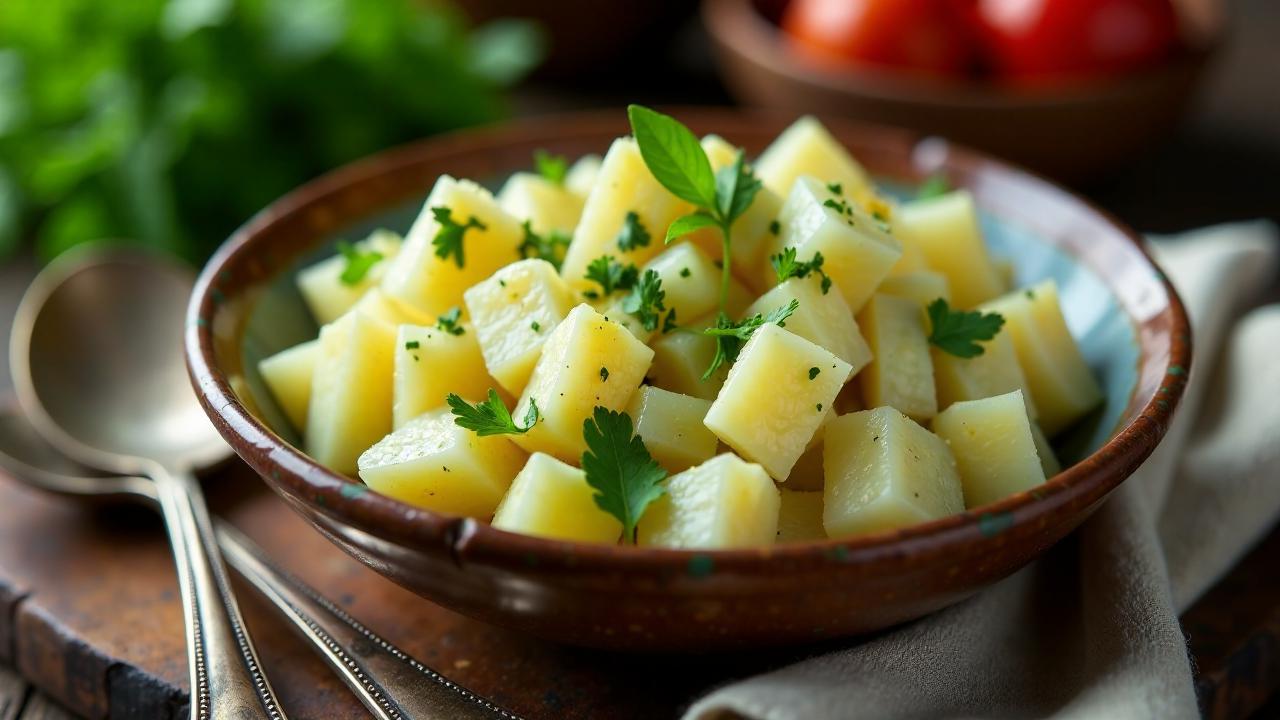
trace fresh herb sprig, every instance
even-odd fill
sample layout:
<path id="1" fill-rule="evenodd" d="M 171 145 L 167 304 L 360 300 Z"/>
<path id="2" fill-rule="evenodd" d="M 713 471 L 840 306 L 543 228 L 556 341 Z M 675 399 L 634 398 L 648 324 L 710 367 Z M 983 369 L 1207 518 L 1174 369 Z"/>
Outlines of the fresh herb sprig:
<path id="1" fill-rule="evenodd" d="M 568 162 L 564 155 L 552 154 L 542 149 L 536 149 L 534 153 L 534 166 L 538 175 L 551 182 L 558 185 L 564 184 L 568 171 Z"/>
<path id="2" fill-rule="evenodd" d="M 487 226 L 472 215 L 465 223 L 458 223 L 452 216 L 452 208 L 441 206 L 430 209 L 439 227 L 432 241 L 437 257 L 446 260 L 452 255 L 456 264 L 460 269 L 465 263 L 463 242 L 466 231 L 470 229 L 487 230 Z"/>
<path id="3" fill-rule="evenodd" d="M 799 307 L 799 301 L 793 298 L 787 305 L 778 307 L 764 315 L 758 313 L 739 322 L 731 322 L 722 314 L 716 325 L 705 330 L 703 332 L 716 338 L 717 342 L 716 351 L 710 365 L 702 376 L 702 380 L 707 380 L 722 366 L 736 361 L 742 348 L 754 332 L 764 325 L 770 323 L 785 327 L 785 322 Z"/>
<path id="4" fill-rule="evenodd" d="M 616 244 L 619 250 L 625 252 L 648 246 L 651 241 L 651 236 L 642 223 L 638 214 L 634 211 L 628 211 L 625 216 L 623 225 L 616 238 Z"/>
<path id="5" fill-rule="evenodd" d="M 557 270 L 561 269 L 564 257 L 571 240 L 569 235 L 557 230 L 552 230 L 545 234 L 539 234 L 532 230 L 530 221 L 526 220 L 522 225 L 524 235 L 521 244 L 516 248 L 521 259 L 536 258 L 544 260 L 552 264 Z"/>
<path id="6" fill-rule="evenodd" d="M 813 258 L 808 261 L 798 261 L 795 247 L 787 247 L 780 253 L 770 256 L 769 260 L 780 284 L 790 278 L 804 278 L 811 274 L 818 274 L 821 278 L 821 290 L 824 295 L 828 293 L 832 285 L 832 280 L 823 270 L 824 258 L 820 252 L 815 251 Z"/>
<path id="7" fill-rule="evenodd" d="M 462 335 L 466 332 L 460 322 L 461 312 L 461 308 L 455 306 L 437 318 L 436 328 L 455 336 Z"/>
<path id="8" fill-rule="evenodd" d="M 472 405 L 456 394 L 450 393 L 446 399 L 458 426 L 471 430 L 481 437 L 506 434 L 524 434 L 534 427 L 539 418 L 539 411 L 536 403 L 531 397 L 529 407 L 523 419 L 524 427 L 518 426 L 495 390 L 491 388 L 486 401 Z"/>
<path id="9" fill-rule="evenodd" d="M 593 498 L 597 506 L 617 519 L 622 524 L 624 542 L 634 543 L 637 524 L 649 505 L 667 492 L 664 483 L 668 474 L 650 455 L 641 438 L 633 434 L 632 420 L 628 414 L 596 406 L 592 417 L 584 420 L 583 435 L 587 448 L 580 458 L 587 484 L 595 491 Z"/>
<path id="10" fill-rule="evenodd" d="M 662 288 L 661 276 L 655 271 L 649 268 L 643 274 L 628 296 L 623 300 L 622 307 L 623 311 L 636 317 L 645 330 L 652 332 L 658 328 L 661 315 L 666 309 L 664 304 L 666 292 Z M 668 318 L 669 322 L 674 323 L 673 311 Z"/>
<path id="11" fill-rule="evenodd" d="M 589 299 L 595 299 L 608 296 L 614 292 L 629 290 L 635 286 L 639 279 L 639 269 L 632 263 L 621 264 L 610 255 L 605 255 L 597 258 L 589 264 L 584 275 L 585 279 L 600 285 L 602 291 L 589 290 L 583 293 Z"/>
<path id="12" fill-rule="evenodd" d="M 345 261 L 345 265 L 339 277 L 340 282 L 345 285 L 356 286 L 362 282 L 374 265 L 384 259 L 384 255 L 378 251 L 366 250 L 345 241 L 340 241 L 337 245 L 337 249 Z"/>
<path id="13" fill-rule="evenodd" d="M 939 297 L 927 306 L 927 312 L 931 327 L 929 342 L 943 351 L 961 358 L 971 358 L 983 355 L 985 350 L 978 342 L 993 340 L 1005 323 L 1004 317 L 997 313 L 985 313 L 974 311 L 951 310 L 946 300 Z"/>

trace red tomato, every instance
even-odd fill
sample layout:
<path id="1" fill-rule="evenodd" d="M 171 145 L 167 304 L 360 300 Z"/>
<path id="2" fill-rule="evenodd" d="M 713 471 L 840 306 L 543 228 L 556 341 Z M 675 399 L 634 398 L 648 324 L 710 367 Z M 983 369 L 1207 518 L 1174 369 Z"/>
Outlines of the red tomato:
<path id="1" fill-rule="evenodd" d="M 986 47 L 988 62 L 997 73 L 1021 81 L 1070 76 L 1094 76 L 1125 72 L 1155 63 L 1167 56 L 1175 44 L 1177 36 L 1177 18 L 1169 0 L 976 0 L 975 12 Z"/>
<path id="2" fill-rule="evenodd" d="M 970 67 L 973 53 L 962 17 L 951 5 L 954 0 L 792 0 L 786 9 L 781 25 L 802 55 L 824 61 L 849 61 L 911 69 L 935 73 L 963 73 Z"/>

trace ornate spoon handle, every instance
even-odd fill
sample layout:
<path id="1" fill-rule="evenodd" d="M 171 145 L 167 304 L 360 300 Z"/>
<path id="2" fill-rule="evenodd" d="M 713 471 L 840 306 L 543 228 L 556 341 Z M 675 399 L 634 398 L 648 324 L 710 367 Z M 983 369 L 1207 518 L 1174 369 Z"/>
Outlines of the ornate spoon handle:
<path id="1" fill-rule="evenodd" d="M 297 579 L 274 567 L 250 540 L 229 524 L 217 521 L 217 537 L 227 561 L 281 612 L 361 700 L 373 716 L 386 720 L 520 720 L 517 716 L 455 684 L 417 661 L 371 631 L 334 604 Z"/>

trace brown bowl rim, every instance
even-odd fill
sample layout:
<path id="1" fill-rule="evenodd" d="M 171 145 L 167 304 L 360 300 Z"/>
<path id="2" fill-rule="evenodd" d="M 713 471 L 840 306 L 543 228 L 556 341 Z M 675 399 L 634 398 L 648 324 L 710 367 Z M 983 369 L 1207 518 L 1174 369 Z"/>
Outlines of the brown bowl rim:
<path id="1" fill-rule="evenodd" d="M 1136 249 L 1167 296 L 1168 304 L 1157 316 L 1169 314 L 1168 360 L 1161 369 L 1161 389 L 1099 449 L 1036 488 L 964 512 L 906 528 L 841 539 L 724 550 L 647 548 L 554 540 L 503 531 L 471 518 L 448 516 L 417 508 L 371 491 L 364 484 L 320 466 L 257 419 L 238 398 L 215 359 L 213 318 L 227 299 L 217 285 L 229 266 L 250 259 L 255 245 L 272 225 L 320 204 L 335 191 L 392 171 L 446 157 L 498 150 L 505 145 L 533 138 L 546 142 L 570 126 L 584 134 L 591 128 L 617 128 L 619 110 L 555 114 L 445 134 L 393 148 L 350 163 L 307 183 L 267 206 L 232 234 L 200 272 L 188 309 L 183 343 L 192 384 L 206 413 L 240 456 L 258 456 L 261 476 L 279 493 L 349 527 L 410 547 L 444 550 L 460 564 L 465 559 L 517 570 L 540 566 L 543 570 L 669 573 L 688 570 L 698 576 L 713 565 L 717 574 L 755 575 L 784 564 L 789 570 L 820 571 L 831 566 L 947 556 L 974 541 L 1023 526 L 1068 506 L 1093 506 L 1121 484 L 1152 452 L 1165 433 L 1182 396 L 1191 365 L 1191 328 L 1180 296 L 1135 232 L 1089 201 L 1037 175 L 961 145 L 951 144 L 945 168 L 973 165 L 1059 195 L 1116 230 Z M 705 107 L 667 108 L 675 114 L 742 122 L 755 118 L 779 120 L 777 113 Z M 868 123 L 833 119 L 832 123 L 864 135 L 919 144 L 925 134 Z M 1158 360 L 1145 350 L 1140 357 L 1139 372 Z"/>
<path id="2" fill-rule="evenodd" d="M 1216 50 L 1217 40 L 1192 47 L 1184 42 L 1175 53 L 1158 64 L 1103 78 L 1082 78 L 1044 87 L 1007 85 L 992 81 L 943 77 L 885 67 L 852 65 L 828 68 L 802 61 L 790 51 L 780 29 L 760 13 L 751 0 L 703 0 L 700 10 L 704 25 L 713 41 L 756 64 L 800 82 L 841 93 L 896 102 L 939 107 L 1012 108 L 1069 106 L 1093 102 L 1102 97 L 1124 95 L 1153 82 L 1183 76 L 1204 65 Z"/>

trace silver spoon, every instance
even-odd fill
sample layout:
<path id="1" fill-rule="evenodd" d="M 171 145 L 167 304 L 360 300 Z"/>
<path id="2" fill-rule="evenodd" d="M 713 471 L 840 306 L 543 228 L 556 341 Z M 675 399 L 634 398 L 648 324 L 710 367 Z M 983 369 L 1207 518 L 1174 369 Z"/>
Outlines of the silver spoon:
<path id="1" fill-rule="evenodd" d="M 519 720 L 516 716 L 444 678 L 375 633 L 306 584 L 274 565 L 259 547 L 233 527 L 215 518 L 214 523 L 219 546 L 230 565 L 261 593 L 353 691 L 374 717 L 384 720 Z M 159 503 L 155 484 L 146 478 L 130 476 L 90 477 L 85 469 L 44 443 L 17 409 L 0 398 L 0 467 L 18 480 L 46 491 L 85 500 L 110 501 L 142 501 L 154 507 Z"/>
<path id="2" fill-rule="evenodd" d="M 192 717 L 202 720 L 257 719 L 283 720 L 285 716 L 261 667 L 228 582 L 203 496 L 193 472 L 226 459 L 231 452 L 204 415 L 190 387 L 182 354 L 183 312 L 195 280 L 186 269 L 160 256 L 139 251 L 89 249 L 63 254 L 36 277 L 19 303 L 10 340 L 11 368 L 20 405 L 38 433 L 61 452 L 89 467 L 115 474 L 151 478 L 175 554 L 187 633 Z"/>

